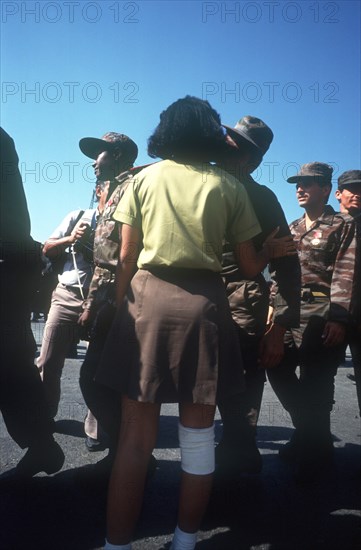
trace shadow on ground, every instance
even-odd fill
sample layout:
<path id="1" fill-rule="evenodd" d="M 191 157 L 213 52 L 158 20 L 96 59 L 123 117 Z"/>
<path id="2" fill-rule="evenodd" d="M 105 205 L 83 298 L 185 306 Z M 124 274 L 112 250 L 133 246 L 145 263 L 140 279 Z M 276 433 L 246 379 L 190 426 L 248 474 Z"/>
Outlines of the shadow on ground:
<path id="1" fill-rule="evenodd" d="M 359 491 L 360 447 L 351 443 L 335 450 L 335 465 L 314 484 L 306 487 L 297 487 L 292 480 L 292 468 L 281 463 L 274 451 L 290 434 L 290 428 L 260 426 L 258 433 L 259 445 L 262 450 L 264 466 L 261 476 L 245 476 L 236 483 L 221 483 L 216 480 L 197 548 L 207 550 L 241 550 L 245 549 L 290 550 L 341 550 L 358 549 L 360 544 L 360 498 Z M 95 475 L 93 465 L 85 466 L 65 470 L 54 476 L 38 476 L 27 483 L 17 483 L 0 479 L 0 514 L 2 526 L 0 533 L 0 550 L 32 549 L 41 550 L 92 550 L 101 548 L 104 542 L 107 477 Z M 160 459 L 155 476 L 147 484 L 143 508 L 133 547 L 146 550 L 166 549 L 176 522 L 178 485 L 180 471 L 178 461 Z M 162 427 L 157 449 L 176 447 L 176 417 L 162 417 Z M 57 430 L 77 437 L 81 436 L 81 423 L 63 421 L 57 423 Z"/>

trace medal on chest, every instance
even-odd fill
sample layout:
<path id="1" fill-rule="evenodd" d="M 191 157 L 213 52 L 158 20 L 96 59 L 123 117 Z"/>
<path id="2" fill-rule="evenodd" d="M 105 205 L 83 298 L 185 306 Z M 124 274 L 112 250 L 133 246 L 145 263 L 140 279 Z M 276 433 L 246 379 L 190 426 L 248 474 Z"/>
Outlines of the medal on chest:
<path id="1" fill-rule="evenodd" d="M 311 245 L 316 247 L 320 245 L 322 236 L 322 231 L 318 229 L 317 229 L 313 231 L 312 234 L 313 237 L 311 241 Z"/>

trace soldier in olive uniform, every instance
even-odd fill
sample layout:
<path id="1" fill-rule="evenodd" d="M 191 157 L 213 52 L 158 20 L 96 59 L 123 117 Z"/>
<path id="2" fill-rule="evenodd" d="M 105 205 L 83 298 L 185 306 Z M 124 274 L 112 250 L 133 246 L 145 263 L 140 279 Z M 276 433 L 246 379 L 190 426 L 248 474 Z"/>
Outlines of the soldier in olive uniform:
<path id="1" fill-rule="evenodd" d="M 133 165 L 138 153 L 137 145 L 127 135 L 111 132 L 104 135 L 102 139 L 92 138 L 84 138 L 80 140 L 79 146 L 84 154 L 95 160 L 94 166 L 96 178 L 107 182 L 108 190 L 108 198 L 103 212 L 98 221 L 95 233 L 93 255 L 95 267 L 88 294 L 83 306 L 84 311 L 79 320 L 79 324 L 90 327 L 90 340 L 85 359 L 80 372 L 80 385 L 85 402 L 109 437 L 111 442 L 116 440 L 118 433 L 119 409 L 119 398 L 109 389 L 94 382 L 94 376 L 98 366 L 108 331 L 112 322 L 115 311 L 115 272 L 118 260 L 120 241 L 118 224 L 113 220 L 112 216 L 129 181 L 132 170 Z"/>
<path id="2" fill-rule="evenodd" d="M 340 204 L 340 211 L 345 215 L 351 216 L 354 220 L 356 225 L 356 240 L 357 244 L 356 263 L 356 267 L 354 279 L 354 285 L 352 303 L 352 318 L 347 333 L 347 342 L 350 348 L 354 371 L 354 376 L 356 384 L 357 395 L 360 417 L 361 415 L 361 321 L 360 268 L 360 255 L 361 225 L 361 170 L 350 170 L 341 174 L 338 180 L 338 188 L 335 193 L 336 198 Z"/>
<path id="3" fill-rule="evenodd" d="M 319 161 L 301 166 L 300 172 L 286 181 L 296 184 L 296 193 L 299 205 L 305 209 L 305 214 L 291 224 L 290 228 L 298 247 L 302 280 L 300 328 L 287 332 L 285 337 L 286 351 L 284 358 L 276 368 L 268 370 L 268 377 L 274 390 L 282 404 L 289 413 L 296 429 L 290 441 L 280 451 L 280 456 L 286 460 L 297 462 L 296 480 L 300 482 L 310 481 L 316 478 L 332 457 L 333 446 L 330 425 L 330 415 L 334 401 L 334 380 L 338 367 L 343 357 L 346 328 L 350 318 L 356 247 L 354 223 L 349 221 L 326 204 L 332 187 L 332 167 Z M 296 375 L 296 366 L 300 366 L 300 377 Z"/>
<path id="4" fill-rule="evenodd" d="M 224 248 L 222 275 L 226 283 L 226 290 L 233 318 L 235 322 L 241 346 L 245 372 L 246 388 L 244 394 L 217 403 L 224 423 L 222 439 L 216 450 L 216 458 L 220 471 L 228 475 L 236 476 L 242 473 L 259 473 L 262 466 L 262 459 L 256 444 L 256 430 L 266 376 L 264 369 L 280 362 L 284 350 L 283 339 L 286 329 L 299 326 L 300 295 L 300 267 L 297 254 L 273 259 L 269 265 L 271 276 L 277 286 L 273 302 L 274 311 L 272 324 L 266 328 L 269 305 L 269 288 L 264 276 L 260 274 L 253 279 L 245 278 L 238 268 L 230 246 L 227 253 L 227 244 Z M 260 164 L 273 139 L 273 132 L 262 120 L 251 116 L 244 116 L 233 128 L 225 126 L 229 140 L 235 147 L 234 155 L 226 161 L 225 168 L 243 182 L 253 206 L 262 230 L 253 240 L 256 249 L 260 250 L 268 236 L 278 227 L 277 238 L 291 234 L 282 208 L 275 195 L 268 187 L 258 184 L 250 175 Z"/>

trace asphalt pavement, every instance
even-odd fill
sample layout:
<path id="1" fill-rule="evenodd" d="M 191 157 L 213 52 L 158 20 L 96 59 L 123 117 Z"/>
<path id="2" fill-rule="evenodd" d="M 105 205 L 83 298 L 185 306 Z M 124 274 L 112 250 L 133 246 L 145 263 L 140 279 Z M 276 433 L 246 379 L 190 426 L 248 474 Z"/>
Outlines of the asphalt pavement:
<path id="1" fill-rule="evenodd" d="M 346 375 L 352 372 L 348 355 L 337 374 L 335 401 L 332 423 L 335 451 L 334 465 L 324 471 L 315 483 L 299 486 L 294 481 L 292 468 L 279 459 L 278 450 L 289 438 L 292 432 L 291 421 L 267 382 L 261 411 L 257 439 L 263 459 L 263 469 L 260 475 L 245 475 L 236 482 L 215 484 L 197 544 L 198 550 L 344 550 L 359 549 L 361 541 L 361 498 L 360 494 L 361 432 L 355 385 Z M 106 484 L 104 476 L 95 475 L 93 465 L 107 455 L 107 451 L 91 453 L 86 449 L 83 425 L 86 409 L 78 384 L 79 372 L 86 350 L 86 343 L 79 342 L 77 359 L 67 359 L 62 376 L 62 398 L 56 422 L 56 439 L 63 448 L 66 458 L 62 470 L 53 476 L 38 475 L 26 483 L 4 481 L 1 475 L 12 470 L 24 453 L 9 437 L 0 417 L 0 550 L 97 550 L 103 547 L 105 532 Z M 163 405 L 158 440 L 154 454 L 159 462 L 153 478 L 147 484 L 143 507 L 133 543 L 133 550 L 165 550 L 169 548 L 176 521 L 180 466 L 180 458 L 177 440 L 177 406 Z M 37 342 L 40 347 L 43 321 L 32 325 Z M 216 440 L 220 438 L 222 426 L 218 415 L 216 421 Z"/>

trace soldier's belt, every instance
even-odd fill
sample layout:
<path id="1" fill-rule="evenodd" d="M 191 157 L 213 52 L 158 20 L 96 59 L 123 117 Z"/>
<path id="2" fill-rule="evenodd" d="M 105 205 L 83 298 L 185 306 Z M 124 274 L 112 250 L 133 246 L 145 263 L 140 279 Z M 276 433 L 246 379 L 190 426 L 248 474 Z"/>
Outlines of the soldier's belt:
<path id="1" fill-rule="evenodd" d="M 113 274 L 117 273 L 116 272 L 116 266 L 114 266 L 110 264 L 102 264 L 98 262 L 94 261 L 94 266 L 102 270 L 107 271 Z"/>
<path id="2" fill-rule="evenodd" d="M 317 300 L 320 301 L 329 300 L 329 294 L 321 291 L 313 290 L 309 288 L 302 288 L 301 291 L 301 300 L 305 302 L 311 303 Z"/>

